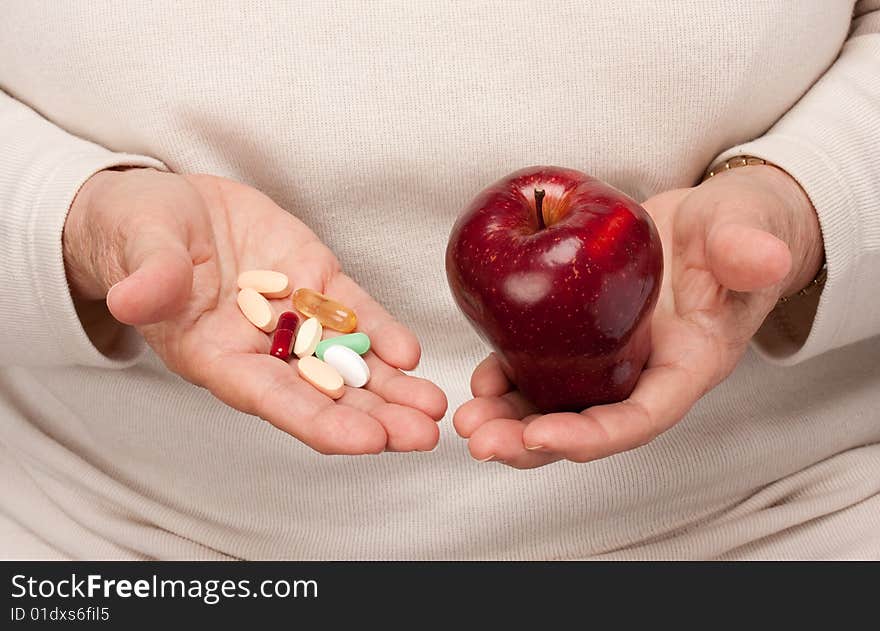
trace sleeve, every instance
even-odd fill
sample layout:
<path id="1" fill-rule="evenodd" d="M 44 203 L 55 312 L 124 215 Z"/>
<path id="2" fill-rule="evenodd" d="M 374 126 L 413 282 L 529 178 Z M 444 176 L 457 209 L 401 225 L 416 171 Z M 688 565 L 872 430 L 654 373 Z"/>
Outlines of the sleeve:
<path id="1" fill-rule="evenodd" d="M 767 359 L 780 365 L 793 365 L 828 351 L 880 334 L 880 0 L 863 0 L 857 3 L 849 36 L 837 60 L 812 87 L 764 136 L 722 152 L 715 160 L 725 160 L 738 155 L 753 155 L 778 165 L 798 181 L 811 200 L 817 212 L 824 243 L 828 276 L 823 291 L 792 299 L 774 309 L 752 341 L 754 348 Z"/>
<path id="2" fill-rule="evenodd" d="M 65 132 L 0 90 L 0 280 L 0 365 L 48 366 L 77 365 L 121 369 L 135 363 L 144 348 L 144 343 L 135 330 L 127 327 L 111 356 L 103 354 L 92 344 L 79 319 L 67 284 L 62 251 L 62 233 L 69 207 L 82 184 L 97 171 L 118 166 L 138 166 L 166 169 L 160 161 L 148 157 L 116 153 Z"/>

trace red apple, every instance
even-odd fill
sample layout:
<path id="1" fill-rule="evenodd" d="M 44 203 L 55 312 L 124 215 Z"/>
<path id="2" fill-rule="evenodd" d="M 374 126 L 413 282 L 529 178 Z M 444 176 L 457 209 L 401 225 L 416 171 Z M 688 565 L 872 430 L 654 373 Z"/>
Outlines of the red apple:
<path id="1" fill-rule="evenodd" d="M 505 371 L 518 388 L 541 412 L 582 410 L 590 406 L 623 400 L 629 396 L 650 353 L 650 319 L 660 288 L 664 261 L 659 235 L 649 215 L 639 204 L 608 184 L 573 169 L 538 165 L 518 171 L 484 189 L 461 214 L 452 230 L 446 253 L 447 278 L 458 305 L 477 331 L 497 351 Z"/>

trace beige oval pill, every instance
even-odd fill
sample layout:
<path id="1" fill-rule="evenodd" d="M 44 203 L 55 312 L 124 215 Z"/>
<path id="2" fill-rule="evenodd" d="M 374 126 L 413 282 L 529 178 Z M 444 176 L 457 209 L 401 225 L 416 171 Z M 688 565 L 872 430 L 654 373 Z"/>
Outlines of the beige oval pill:
<path id="1" fill-rule="evenodd" d="M 269 270 L 250 270 L 242 273 L 238 276 L 238 285 L 240 289 L 249 288 L 253 289 L 267 298 L 283 298 L 287 296 L 291 293 L 291 289 L 288 277 L 284 274 L 280 272 Z"/>
<path id="2" fill-rule="evenodd" d="M 300 358 L 313 355 L 317 346 L 321 339 L 323 331 L 321 323 L 315 318 L 307 318 L 300 326 L 294 344 L 293 353 Z"/>
<path id="3" fill-rule="evenodd" d="M 344 382 L 342 377 L 335 368 L 313 356 L 305 356 L 298 360 L 297 367 L 300 376 L 321 392 L 333 399 L 339 399 L 344 393 Z"/>
<path id="4" fill-rule="evenodd" d="M 272 332 L 277 324 L 277 316 L 266 298 L 252 288 L 245 288 L 239 291 L 237 299 L 238 306 L 247 319 L 255 326 L 266 332 Z"/>

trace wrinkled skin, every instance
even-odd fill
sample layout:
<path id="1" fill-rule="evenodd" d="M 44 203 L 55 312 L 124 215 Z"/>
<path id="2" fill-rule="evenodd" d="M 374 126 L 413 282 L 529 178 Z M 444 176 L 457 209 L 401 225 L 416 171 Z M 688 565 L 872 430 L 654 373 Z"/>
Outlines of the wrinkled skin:
<path id="1" fill-rule="evenodd" d="M 69 283 L 84 326 L 100 348 L 111 348 L 123 323 L 135 326 L 170 370 L 208 390 L 229 406 L 264 419 L 321 453 L 354 455 L 392 451 L 426 451 L 434 448 L 439 438 L 437 423 L 446 410 L 446 397 L 433 383 L 402 373 L 418 364 L 421 347 L 412 332 L 396 321 L 352 279 L 344 274 L 337 259 L 307 226 L 259 192 L 243 184 L 212 176 L 162 173 L 149 169 L 98 172 L 83 185 L 68 215 L 63 234 L 64 257 Z M 273 269 L 288 274 L 293 287 L 309 287 L 333 297 L 357 310 L 360 329 L 372 337 L 373 347 L 366 357 L 373 376 L 366 389 L 346 388 L 343 397 L 335 402 L 302 380 L 293 366 L 268 354 L 271 337 L 248 323 L 236 304 L 238 273 L 252 269 Z M 290 298 L 271 301 L 278 312 L 291 309 Z"/>

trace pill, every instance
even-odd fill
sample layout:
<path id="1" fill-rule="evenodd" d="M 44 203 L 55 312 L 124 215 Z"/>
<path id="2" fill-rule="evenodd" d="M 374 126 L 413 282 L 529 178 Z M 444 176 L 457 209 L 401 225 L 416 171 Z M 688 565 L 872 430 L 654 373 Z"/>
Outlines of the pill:
<path id="1" fill-rule="evenodd" d="M 289 295 L 291 291 L 288 277 L 284 274 L 280 272 L 268 270 L 252 270 L 241 273 L 238 277 L 238 286 L 240 289 L 249 288 L 253 289 L 267 298 L 283 298 Z"/>
<path id="2" fill-rule="evenodd" d="M 337 370 L 342 377 L 345 384 L 352 387 L 362 387 L 367 383 L 370 377 L 370 371 L 368 366 L 361 356 L 349 347 L 340 345 L 328 347 L 324 353 L 324 361 Z"/>
<path id="3" fill-rule="evenodd" d="M 298 314 L 292 311 L 284 311 L 279 317 L 277 323 L 277 328 L 296 331 L 300 321 Z"/>
<path id="4" fill-rule="evenodd" d="M 357 318 L 355 313 L 347 307 L 311 289 L 302 288 L 295 291 L 292 298 L 293 306 L 308 317 L 317 318 L 323 326 L 344 333 L 352 332 L 357 327 Z"/>
<path id="5" fill-rule="evenodd" d="M 364 332 L 358 332 L 325 339 L 318 344 L 315 351 L 315 355 L 320 359 L 324 359 L 324 352 L 330 347 L 336 345 L 346 346 L 360 355 L 362 355 L 369 351 L 370 347 L 370 339 Z"/>
<path id="6" fill-rule="evenodd" d="M 296 356 L 300 358 L 313 355 L 323 333 L 323 328 L 320 322 L 315 318 L 308 318 L 302 323 L 296 336 L 293 352 Z"/>
<path id="7" fill-rule="evenodd" d="M 300 376 L 317 389 L 326 395 L 333 399 L 338 399 L 344 394 L 344 382 L 343 378 L 335 368 L 313 356 L 304 356 L 297 363 L 297 369 Z"/>
<path id="8" fill-rule="evenodd" d="M 289 358 L 294 340 L 296 328 L 299 322 L 299 316 L 293 312 L 289 311 L 281 314 L 279 317 L 276 329 L 271 343 L 270 352 L 271 355 L 285 361 Z"/>
<path id="9" fill-rule="evenodd" d="M 251 288 L 244 288 L 238 292 L 237 302 L 240 309 L 245 316 L 252 324 L 268 333 L 273 331 L 277 322 L 277 317 L 275 313 L 267 299 L 255 290 Z"/>

